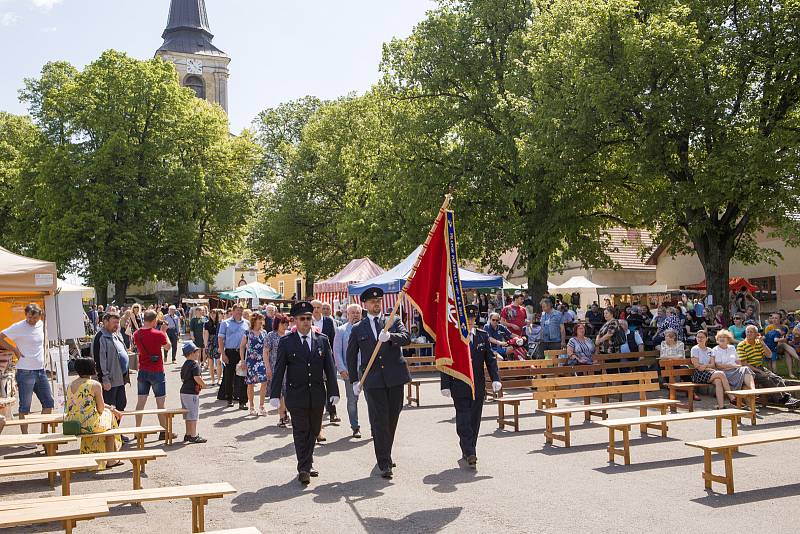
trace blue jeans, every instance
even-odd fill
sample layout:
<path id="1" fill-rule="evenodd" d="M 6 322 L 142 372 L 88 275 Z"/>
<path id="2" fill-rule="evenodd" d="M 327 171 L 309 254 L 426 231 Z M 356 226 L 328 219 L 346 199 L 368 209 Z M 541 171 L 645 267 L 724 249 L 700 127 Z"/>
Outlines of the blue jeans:
<path id="1" fill-rule="evenodd" d="M 149 395 L 151 387 L 156 398 L 158 398 L 166 396 L 165 377 L 165 373 L 161 372 L 149 371 L 140 370 L 137 375 L 137 394 L 140 396 L 145 396 Z"/>
<path id="2" fill-rule="evenodd" d="M 16 378 L 19 395 L 19 413 L 24 414 L 30 413 L 31 402 L 34 392 L 44 409 L 51 409 L 55 406 L 45 369 L 33 370 L 16 369 Z"/>
<path id="3" fill-rule="evenodd" d="M 358 398 L 353 391 L 352 385 L 349 380 L 344 380 L 344 388 L 346 393 L 348 417 L 352 431 L 360 428 L 358 420 Z"/>

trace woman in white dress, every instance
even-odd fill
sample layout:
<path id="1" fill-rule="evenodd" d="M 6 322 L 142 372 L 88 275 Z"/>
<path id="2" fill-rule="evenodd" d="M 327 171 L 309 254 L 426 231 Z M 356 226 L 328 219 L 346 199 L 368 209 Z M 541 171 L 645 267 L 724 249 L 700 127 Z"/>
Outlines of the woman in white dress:
<path id="1" fill-rule="evenodd" d="M 737 355 L 736 347 L 732 345 L 733 337 L 732 333 L 728 329 L 723 329 L 716 333 L 716 340 L 718 344 L 712 351 L 716 368 L 724 372 L 732 390 L 737 390 L 742 389 L 743 385 L 750 389 L 755 389 L 754 377 L 751 370 L 747 366 L 743 366 Z"/>

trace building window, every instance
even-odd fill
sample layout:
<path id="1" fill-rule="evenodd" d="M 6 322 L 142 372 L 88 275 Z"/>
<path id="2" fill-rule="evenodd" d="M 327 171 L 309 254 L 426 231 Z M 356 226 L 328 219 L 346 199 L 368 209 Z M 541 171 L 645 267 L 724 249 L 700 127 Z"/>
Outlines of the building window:
<path id="1" fill-rule="evenodd" d="M 285 285 L 284 281 L 279 281 L 278 286 L 278 291 L 281 295 L 281 296 L 285 298 L 284 291 L 285 293 Z"/>
<path id="2" fill-rule="evenodd" d="M 777 292 L 776 279 L 775 275 L 770 277 L 750 278 L 748 281 L 757 287 L 756 291 L 753 293 L 755 298 L 761 302 L 770 301 L 777 301 Z"/>
<path id="3" fill-rule="evenodd" d="M 198 76 L 188 76 L 184 82 L 184 86 L 192 89 L 195 93 L 198 98 L 205 99 L 206 97 L 206 93 L 204 81 Z"/>

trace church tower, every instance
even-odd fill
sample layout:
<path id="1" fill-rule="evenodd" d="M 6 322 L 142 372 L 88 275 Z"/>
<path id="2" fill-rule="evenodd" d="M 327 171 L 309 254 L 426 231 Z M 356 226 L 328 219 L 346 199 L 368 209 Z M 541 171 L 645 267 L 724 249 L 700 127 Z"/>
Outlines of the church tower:
<path id="1" fill-rule="evenodd" d="M 210 28 L 204 0 L 171 0 L 168 22 L 162 36 L 164 42 L 155 55 L 175 64 L 182 85 L 193 89 L 197 96 L 219 105 L 228 113 L 228 83 L 230 58 L 222 51 L 212 44 L 213 38 Z"/>

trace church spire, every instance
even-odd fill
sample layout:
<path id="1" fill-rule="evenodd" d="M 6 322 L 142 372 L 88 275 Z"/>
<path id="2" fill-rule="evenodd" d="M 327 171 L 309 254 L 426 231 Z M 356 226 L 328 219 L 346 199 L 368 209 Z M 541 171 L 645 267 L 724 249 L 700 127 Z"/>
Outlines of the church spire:
<path id="1" fill-rule="evenodd" d="M 167 25 L 162 35 L 164 41 L 159 52 L 178 52 L 192 54 L 226 55 L 212 44 L 213 36 L 211 32 L 205 5 L 205 0 L 171 0 L 169 15 Z"/>

